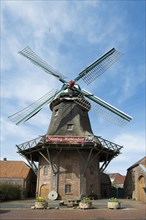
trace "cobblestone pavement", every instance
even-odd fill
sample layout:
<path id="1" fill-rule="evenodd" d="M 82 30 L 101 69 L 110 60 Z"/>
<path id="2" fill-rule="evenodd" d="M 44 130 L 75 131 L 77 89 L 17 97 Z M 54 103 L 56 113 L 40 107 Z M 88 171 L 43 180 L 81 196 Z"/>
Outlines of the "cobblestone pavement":
<path id="1" fill-rule="evenodd" d="M 34 200 L 23 200 L 19 201 L 3 202 L 0 205 L 0 220 L 26 220 L 24 219 L 31 220 L 37 219 L 42 220 L 66 220 L 64 219 L 73 220 L 83 220 L 81 219 L 88 220 L 133 220 L 146 220 L 146 203 L 130 200 L 121 200 L 122 205 L 122 209 L 112 210 L 107 209 L 107 204 L 108 200 L 97 200 L 93 201 L 93 209 L 83 210 L 78 209 L 68 208 L 65 206 L 59 207 L 59 201 L 49 202 L 49 205 L 50 209 L 43 210 L 35 209 L 31 209 L 31 206 L 34 206 Z"/>

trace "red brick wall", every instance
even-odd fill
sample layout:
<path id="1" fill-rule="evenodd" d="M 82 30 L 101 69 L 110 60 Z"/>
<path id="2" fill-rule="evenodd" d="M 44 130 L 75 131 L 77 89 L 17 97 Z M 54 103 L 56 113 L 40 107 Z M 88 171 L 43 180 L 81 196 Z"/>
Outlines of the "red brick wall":
<path id="1" fill-rule="evenodd" d="M 50 156 L 52 163 L 53 169 L 55 173 L 53 174 L 52 168 L 50 164 L 42 157 L 40 158 L 40 162 L 38 180 L 38 195 L 41 195 L 41 190 L 45 184 L 45 187 L 46 193 L 47 194 L 51 191 L 56 191 L 61 197 L 62 198 L 80 198 L 80 195 L 83 194 L 87 196 L 91 194 L 93 192 L 98 195 L 99 198 L 100 196 L 100 181 L 98 163 L 98 158 L 94 158 L 94 153 L 92 153 L 91 158 L 90 157 L 88 164 L 87 162 L 89 154 L 89 152 L 88 151 L 79 153 L 76 151 L 63 151 L 57 156 L 57 152 L 53 151 L 55 152 L 50 152 Z M 67 192 L 65 192 L 65 185 L 71 185 L 71 191 Z M 48 165 L 48 174 L 44 175 L 44 166 L 45 166 Z M 46 198 L 49 196 L 46 194 Z M 48 158 L 47 153 L 46 156 Z M 44 196 L 44 191 L 43 194 Z"/>

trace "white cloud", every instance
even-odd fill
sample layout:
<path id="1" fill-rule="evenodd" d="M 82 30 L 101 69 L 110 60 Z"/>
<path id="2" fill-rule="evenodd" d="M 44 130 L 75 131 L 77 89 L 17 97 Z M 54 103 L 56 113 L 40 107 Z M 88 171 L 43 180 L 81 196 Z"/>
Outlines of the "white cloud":
<path id="1" fill-rule="evenodd" d="M 127 66 L 126 69 L 124 68 L 120 71 L 124 73 L 121 78 L 121 88 L 123 92 L 122 93 L 122 97 L 119 98 L 119 102 L 122 102 L 131 97 L 135 95 L 139 87 L 145 83 L 145 76 L 144 65 L 142 65 L 136 66 L 134 63 L 133 66 Z"/>
<path id="2" fill-rule="evenodd" d="M 12 123 L 8 118 L 4 117 L 1 118 L 1 158 L 8 157 L 8 159 L 14 159 L 18 158 L 17 151 L 16 147 L 15 146 L 28 141 L 36 138 L 40 136 L 38 135 L 43 135 L 46 133 L 49 123 L 49 115 L 42 113 L 39 116 L 39 121 L 37 117 L 37 121 L 32 119 L 30 123 L 28 121 L 27 123 L 20 126 L 18 126 Z M 41 128 L 42 126 L 42 130 Z"/>
<path id="3" fill-rule="evenodd" d="M 51 46 L 52 49 L 56 47 L 51 45 L 55 39 L 55 45 L 59 45 L 57 44 L 64 40 L 64 35 L 70 32 L 74 36 L 74 40 L 79 42 L 82 38 L 89 43 L 97 43 L 105 48 L 109 47 L 115 42 L 117 46 L 118 40 L 120 44 L 126 37 L 126 33 L 122 34 L 123 33 L 121 29 L 123 23 L 124 17 L 117 19 L 116 7 L 111 8 L 105 16 L 101 16 L 102 11 L 106 10 L 105 4 L 101 2 L 96 4 L 92 2 L 74 2 L 70 3 L 66 2 L 49 2 L 42 4 L 38 1 L 36 5 L 32 0 L 31 2 L 25 1 L 6 1 L 3 5 L 4 10 L 8 10 L 11 16 L 15 17 L 15 21 L 16 25 L 14 28 L 15 33 L 22 37 L 21 42 L 26 40 L 23 38 L 27 36 L 32 40 L 33 40 L 33 44 L 37 50 L 44 46 L 44 40 L 48 40 L 47 45 Z M 21 22 L 18 25 L 18 21 Z M 115 35 L 115 38 L 112 36 Z"/>
<path id="4" fill-rule="evenodd" d="M 25 71 L 21 72 L 20 75 L 15 78 L 10 78 L 9 83 L 7 83 L 7 78 L 5 81 L 2 86 L 2 92 L 3 90 L 2 97 L 3 98 L 15 98 L 20 100 L 21 103 L 22 99 L 24 103 L 25 102 L 35 101 L 35 99 L 39 98 L 44 95 L 48 92 L 53 88 L 57 86 L 57 84 L 54 78 L 52 76 L 51 83 L 48 76 L 46 76 L 42 75 L 47 73 L 40 74 L 35 72 L 28 73 L 30 72 L 28 69 L 26 70 L 28 72 L 24 73 Z"/>
<path id="5" fill-rule="evenodd" d="M 144 133 L 141 133 L 137 131 L 138 132 L 128 133 L 124 133 L 116 136 L 113 140 L 113 142 L 117 143 L 122 146 L 124 146 L 121 150 L 121 154 L 111 161 L 110 165 L 107 168 L 108 172 L 119 172 L 122 174 L 126 174 L 126 170 L 135 163 L 139 160 L 143 158 L 146 154 L 146 150 L 145 135 Z"/>
<path id="6" fill-rule="evenodd" d="M 33 138 L 33 137 L 35 134 L 35 132 L 27 127 L 26 129 L 26 126 L 20 126 L 22 127 L 17 126 L 10 121 L 10 120 L 3 117 L 1 120 L 2 131 L 2 135 L 1 137 L 3 141 L 4 141 L 8 140 L 9 142 L 9 135 L 10 133 L 13 140 L 16 138 L 17 139 L 23 138 L 24 141 L 27 138 Z"/>
<path id="7" fill-rule="evenodd" d="M 132 149 L 132 152 L 136 153 L 140 153 L 141 154 L 145 152 L 145 132 L 141 132 L 137 131 L 134 133 L 135 132 L 131 133 L 125 133 L 120 135 L 115 138 L 115 141 L 118 141 L 120 145 L 121 144 L 123 143 L 123 145 L 128 146 L 125 149 L 126 154 L 127 153 L 131 152 Z"/>

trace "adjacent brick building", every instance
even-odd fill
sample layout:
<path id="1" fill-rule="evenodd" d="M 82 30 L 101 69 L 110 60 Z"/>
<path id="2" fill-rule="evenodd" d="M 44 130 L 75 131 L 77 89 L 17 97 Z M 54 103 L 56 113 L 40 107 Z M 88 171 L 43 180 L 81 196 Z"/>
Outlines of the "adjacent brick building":
<path id="1" fill-rule="evenodd" d="M 146 155 L 145 157 L 141 159 L 137 162 L 127 169 L 127 173 L 124 186 L 125 190 L 125 194 L 127 198 L 131 198 L 136 200 L 145 201 L 146 203 Z"/>
<path id="2" fill-rule="evenodd" d="M 21 161 L 8 161 L 6 158 L 2 161 L 1 159 L 0 164 L 0 183 L 3 183 L 16 184 L 20 185 L 22 190 L 22 198 L 26 197 L 35 196 L 36 180 L 36 176 L 32 170 L 25 162 Z"/>

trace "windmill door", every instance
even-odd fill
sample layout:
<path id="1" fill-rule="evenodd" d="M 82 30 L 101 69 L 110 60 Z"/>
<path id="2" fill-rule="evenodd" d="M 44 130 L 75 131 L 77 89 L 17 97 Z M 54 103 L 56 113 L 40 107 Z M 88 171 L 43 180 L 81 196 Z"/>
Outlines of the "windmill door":
<path id="1" fill-rule="evenodd" d="M 40 189 L 40 193 L 41 197 L 45 199 L 46 201 L 48 199 L 49 189 L 49 185 L 45 184 L 43 185 L 42 185 Z"/>

